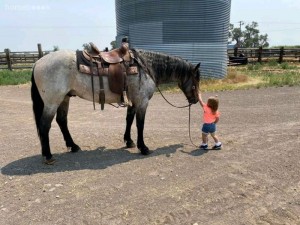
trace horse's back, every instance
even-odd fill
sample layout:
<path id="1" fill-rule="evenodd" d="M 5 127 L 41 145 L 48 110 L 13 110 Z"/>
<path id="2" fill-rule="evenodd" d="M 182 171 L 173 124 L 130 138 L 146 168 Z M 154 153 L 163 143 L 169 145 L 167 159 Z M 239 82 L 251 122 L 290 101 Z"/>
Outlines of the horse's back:
<path id="1" fill-rule="evenodd" d="M 35 71 L 37 70 L 41 70 L 45 72 L 45 71 L 50 70 L 52 71 L 60 69 L 63 67 L 69 66 L 73 61 L 75 64 L 75 59 L 76 55 L 74 51 L 68 50 L 62 50 L 58 51 L 52 52 L 44 56 L 35 63 Z"/>

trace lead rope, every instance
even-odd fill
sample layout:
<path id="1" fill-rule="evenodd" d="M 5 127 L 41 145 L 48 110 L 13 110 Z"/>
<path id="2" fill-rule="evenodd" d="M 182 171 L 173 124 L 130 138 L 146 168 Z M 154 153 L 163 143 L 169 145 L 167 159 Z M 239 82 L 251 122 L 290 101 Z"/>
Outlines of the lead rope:
<path id="1" fill-rule="evenodd" d="M 184 108 L 189 107 L 189 138 L 191 143 L 194 147 L 199 148 L 199 146 L 195 145 L 192 140 L 191 135 L 191 104 L 192 106 L 191 102 L 189 105 L 183 106 L 176 106 L 169 102 L 164 96 L 158 87 L 157 85 L 157 88 L 159 92 L 166 102 L 172 106 L 176 108 Z"/>
<path id="2" fill-rule="evenodd" d="M 181 106 L 176 106 L 169 102 L 164 96 L 160 90 L 158 86 L 156 86 L 159 92 L 166 102 L 172 106 L 176 108 L 184 108 L 192 106 L 191 105 L 191 103 L 187 104 L 189 105 Z"/>
<path id="3" fill-rule="evenodd" d="M 192 140 L 191 135 L 191 105 L 189 105 L 189 138 L 191 143 L 194 147 L 199 148 L 199 146 L 195 145 Z"/>

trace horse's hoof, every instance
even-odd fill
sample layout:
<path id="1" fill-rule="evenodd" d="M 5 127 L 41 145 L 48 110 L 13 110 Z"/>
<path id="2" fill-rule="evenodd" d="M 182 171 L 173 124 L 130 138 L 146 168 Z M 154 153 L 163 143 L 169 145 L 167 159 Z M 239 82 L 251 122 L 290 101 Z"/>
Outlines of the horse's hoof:
<path id="1" fill-rule="evenodd" d="M 149 148 L 145 146 L 146 147 L 140 148 L 139 148 L 141 152 L 142 155 L 148 155 L 152 153 L 153 152 L 149 150 Z"/>
<path id="2" fill-rule="evenodd" d="M 76 144 L 71 147 L 71 152 L 74 153 L 79 151 L 82 149 L 77 145 Z"/>
<path id="3" fill-rule="evenodd" d="M 132 141 L 127 141 L 126 143 L 126 147 L 129 148 L 135 148 L 136 146 L 134 142 Z"/>
<path id="4" fill-rule="evenodd" d="M 53 165 L 54 164 L 56 160 L 52 157 L 51 159 L 45 159 L 44 162 L 46 165 Z"/>

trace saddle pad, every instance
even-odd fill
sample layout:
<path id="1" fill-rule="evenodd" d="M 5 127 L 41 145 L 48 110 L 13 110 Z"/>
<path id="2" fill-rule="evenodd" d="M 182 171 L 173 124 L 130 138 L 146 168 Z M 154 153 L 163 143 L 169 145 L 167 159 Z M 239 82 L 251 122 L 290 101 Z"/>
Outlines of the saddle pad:
<path id="1" fill-rule="evenodd" d="M 80 72 L 80 65 L 84 65 L 89 67 L 90 66 L 90 62 L 83 56 L 83 51 L 81 51 L 77 50 L 76 53 L 77 64 L 77 68 Z"/>
<path id="2" fill-rule="evenodd" d="M 84 56 L 83 51 L 81 51 L 77 50 L 76 53 L 77 63 L 76 61 L 78 71 L 81 71 L 79 72 L 91 75 L 98 76 L 97 65 L 97 64 L 93 62 L 93 67 L 91 72 L 90 64 L 91 65 L 89 60 L 87 60 Z M 104 75 L 106 75 L 108 74 L 108 70 L 106 67 L 103 72 Z"/>

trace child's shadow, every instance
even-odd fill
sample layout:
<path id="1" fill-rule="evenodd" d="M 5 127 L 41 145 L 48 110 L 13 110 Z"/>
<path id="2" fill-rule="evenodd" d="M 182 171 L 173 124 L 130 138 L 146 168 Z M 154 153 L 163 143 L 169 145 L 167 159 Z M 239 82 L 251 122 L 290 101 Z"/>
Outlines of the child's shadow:
<path id="1" fill-rule="evenodd" d="M 196 149 L 190 152 L 184 151 L 185 150 L 180 150 L 181 152 L 192 156 L 200 156 L 208 152 L 208 150 L 198 149 Z"/>

